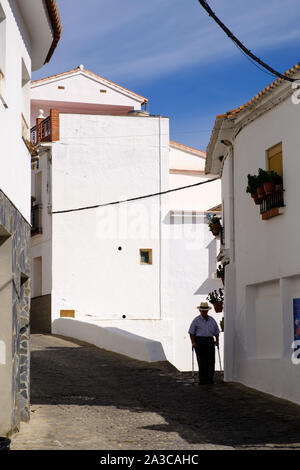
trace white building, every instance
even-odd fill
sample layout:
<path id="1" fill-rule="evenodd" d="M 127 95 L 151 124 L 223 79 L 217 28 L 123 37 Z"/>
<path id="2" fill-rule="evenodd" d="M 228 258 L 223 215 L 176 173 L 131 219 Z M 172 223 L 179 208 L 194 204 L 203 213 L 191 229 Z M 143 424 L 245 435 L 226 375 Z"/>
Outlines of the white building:
<path id="1" fill-rule="evenodd" d="M 223 219 L 225 223 L 225 241 L 220 257 L 231 262 L 226 268 L 225 283 L 225 376 L 227 380 L 240 382 L 257 389 L 299 403 L 300 362 L 292 347 L 299 315 L 297 308 L 300 295 L 300 269 L 298 251 L 298 214 L 299 192 L 298 174 L 300 170 L 299 151 L 299 133 L 297 125 L 300 115 L 298 84 L 279 79 L 243 106 L 217 118 L 207 151 L 206 171 L 222 175 Z M 268 196 L 259 207 L 246 192 L 248 174 L 256 174 L 259 168 L 276 171 L 283 176 L 283 191 L 278 191 L 275 196 Z M 300 80 L 300 68 L 299 63 L 285 74 L 289 77 Z"/>
<path id="2" fill-rule="evenodd" d="M 30 109 L 30 82 L 31 72 L 42 67 L 44 63 L 49 61 L 58 42 L 61 32 L 61 25 L 55 0 L 0 0 L 0 126 L 1 130 L 0 149 L 1 158 L 0 163 L 0 303 L 1 314 L 0 343 L 0 435 L 4 436 L 19 426 L 20 420 L 29 420 L 29 350 L 30 260 L 29 256 L 30 240 L 30 226 L 31 208 L 30 204 L 31 186 L 31 159 L 29 139 Z"/>
<path id="3" fill-rule="evenodd" d="M 190 341 L 187 331 L 191 321 L 198 313 L 196 306 L 205 299 L 209 291 L 219 286 L 219 281 L 213 278 L 216 265 L 216 241 L 209 233 L 204 212 L 220 202 L 220 181 L 174 193 L 149 197 L 119 204 L 106 204 L 161 192 L 180 186 L 189 185 L 209 179 L 204 173 L 205 155 L 201 152 L 169 141 L 169 118 L 150 115 L 141 106 L 147 106 L 147 99 L 80 67 L 74 70 L 33 82 L 31 91 L 32 107 L 32 125 L 38 119 L 37 126 L 32 129 L 32 138 L 39 141 L 39 162 L 33 173 L 33 189 L 35 221 L 32 240 L 33 295 L 31 315 L 33 328 L 76 337 L 115 351 L 143 360 L 159 360 L 167 358 L 179 369 L 191 369 L 191 354 Z M 44 111 L 44 117 L 40 117 L 40 110 Z"/>

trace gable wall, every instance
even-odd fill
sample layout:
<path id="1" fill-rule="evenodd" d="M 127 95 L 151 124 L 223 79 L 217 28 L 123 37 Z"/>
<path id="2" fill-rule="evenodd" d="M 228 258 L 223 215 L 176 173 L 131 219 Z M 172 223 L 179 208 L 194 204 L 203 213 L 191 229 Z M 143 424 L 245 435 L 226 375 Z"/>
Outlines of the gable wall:
<path id="1" fill-rule="evenodd" d="M 132 107 L 137 110 L 141 109 L 141 104 L 135 99 L 123 93 L 122 90 L 118 91 L 107 84 L 103 84 L 91 77 L 90 78 L 82 74 L 72 75 L 74 76 L 61 77 L 49 83 L 42 82 L 36 85 L 33 84 L 31 91 L 32 109 L 32 122 L 34 122 L 37 116 L 37 112 L 41 107 L 46 112 L 52 105 L 45 106 L 45 102 L 49 101 L 67 103 L 83 103 L 103 105 L 108 105 Z M 63 89 L 58 89 L 59 86 L 66 87 Z M 99 92 L 104 89 L 107 92 Z"/>

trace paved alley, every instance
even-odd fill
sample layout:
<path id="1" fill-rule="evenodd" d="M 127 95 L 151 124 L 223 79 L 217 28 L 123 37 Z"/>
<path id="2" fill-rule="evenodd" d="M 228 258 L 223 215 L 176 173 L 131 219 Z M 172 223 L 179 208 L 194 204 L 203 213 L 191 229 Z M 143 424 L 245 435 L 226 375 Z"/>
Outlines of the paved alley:
<path id="1" fill-rule="evenodd" d="M 214 386 L 192 386 L 191 373 L 180 373 L 168 363 L 151 364 L 138 361 L 106 351 L 78 341 L 55 336 L 31 335 L 31 423 L 21 425 L 21 431 L 12 438 L 11 450 L 138 450 L 263 449 L 300 449 L 300 407 L 239 385 L 218 383 Z"/>

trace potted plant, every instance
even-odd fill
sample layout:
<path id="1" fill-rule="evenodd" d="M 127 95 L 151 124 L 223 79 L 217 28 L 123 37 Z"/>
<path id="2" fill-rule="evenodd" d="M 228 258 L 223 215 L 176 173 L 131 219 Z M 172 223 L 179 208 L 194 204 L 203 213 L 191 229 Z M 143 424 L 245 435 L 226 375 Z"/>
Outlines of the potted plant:
<path id="1" fill-rule="evenodd" d="M 259 199 L 261 200 L 265 199 L 266 195 L 264 188 L 264 183 L 268 181 L 268 173 L 267 171 L 260 168 L 259 167 L 258 173 L 258 177 L 257 183 L 258 181 L 257 194 Z"/>
<path id="2" fill-rule="evenodd" d="M 216 313 L 218 313 L 222 312 L 223 308 L 224 295 L 222 289 L 217 290 L 219 291 L 216 290 L 208 294 L 207 300 L 213 305 Z"/>
<path id="3" fill-rule="evenodd" d="M 255 204 L 259 205 L 260 203 L 257 192 L 257 189 L 259 185 L 259 180 L 257 175 L 252 175 L 248 174 L 247 179 L 248 177 L 248 184 L 246 190 L 247 194 L 248 192 L 254 200 Z"/>
<path id="4" fill-rule="evenodd" d="M 222 280 L 223 285 L 224 285 L 225 269 L 224 265 L 222 264 L 221 263 L 217 269 L 216 274 L 217 274 L 217 278 Z"/>
<path id="5" fill-rule="evenodd" d="M 272 170 L 267 172 L 267 179 L 263 184 L 266 195 L 269 195 L 275 193 L 276 189 L 276 186 L 282 184 L 282 178 L 279 174 Z"/>
<path id="6" fill-rule="evenodd" d="M 221 230 L 221 224 L 220 222 L 221 218 L 215 215 L 213 215 L 210 220 L 209 225 L 209 229 L 213 234 L 214 236 L 218 236 Z"/>
<path id="7" fill-rule="evenodd" d="M 221 279 L 224 286 L 225 274 L 225 266 L 229 264 L 228 262 L 223 263 L 225 264 L 220 264 L 217 269 L 216 274 L 217 274 L 217 278 Z"/>

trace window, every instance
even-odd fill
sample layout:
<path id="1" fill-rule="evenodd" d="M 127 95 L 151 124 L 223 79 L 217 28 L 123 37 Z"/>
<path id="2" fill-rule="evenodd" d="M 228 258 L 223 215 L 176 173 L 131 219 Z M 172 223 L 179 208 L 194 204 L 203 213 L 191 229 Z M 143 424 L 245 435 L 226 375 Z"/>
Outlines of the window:
<path id="1" fill-rule="evenodd" d="M 282 143 L 280 143 L 275 146 L 267 150 L 268 165 L 268 170 L 270 171 L 274 171 L 280 175 L 281 177 L 283 174 L 282 151 Z"/>
<path id="2" fill-rule="evenodd" d="M 140 264 L 145 265 L 152 265 L 152 249 L 140 249 Z"/>
<path id="3" fill-rule="evenodd" d="M 285 206 L 284 203 L 284 191 L 281 184 L 277 184 L 274 180 L 273 187 L 268 188 L 269 193 L 265 188 L 266 194 L 262 200 L 260 206 L 260 211 L 263 220 L 267 220 L 281 214 L 282 210 L 281 208 Z M 268 171 L 273 171 L 282 177 L 283 175 L 282 143 L 279 143 L 266 151 L 267 161 L 267 167 Z"/>

